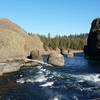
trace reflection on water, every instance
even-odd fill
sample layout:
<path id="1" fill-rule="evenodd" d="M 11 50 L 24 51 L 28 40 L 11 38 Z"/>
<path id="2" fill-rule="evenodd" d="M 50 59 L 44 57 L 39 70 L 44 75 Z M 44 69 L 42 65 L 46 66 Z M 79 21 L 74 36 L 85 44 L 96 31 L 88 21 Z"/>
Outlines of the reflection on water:
<path id="1" fill-rule="evenodd" d="M 73 58 L 69 58 L 65 57 L 65 65 L 63 68 L 51 67 L 39 66 L 32 68 L 25 69 L 18 72 L 9 74 L 2 77 L 0 77 L 0 100 L 89 100 L 97 98 L 100 98 L 100 64 L 99 62 L 89 61 L 86 59 L 85 59 L 83 54 L 78 54 Z"/>

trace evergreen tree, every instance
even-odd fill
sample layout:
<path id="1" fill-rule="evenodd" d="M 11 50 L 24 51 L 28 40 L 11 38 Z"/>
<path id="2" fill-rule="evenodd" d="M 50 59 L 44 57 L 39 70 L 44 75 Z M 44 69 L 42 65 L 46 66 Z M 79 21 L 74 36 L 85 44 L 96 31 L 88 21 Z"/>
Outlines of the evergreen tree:
<path id="1" fill-rule="evenodd" d="M 40 38 L 44 45 L 44 46 L 46 50 L 46 46 L 47 47 L 54 49 L 58 48 L 62 49 L 61 48 L 69 49 L 73 49 L 80 50 L 81 48 L 81 51 L 84 47 L 85 44 L 86 46 L 86 42 L 88 34 L 84 34 L 76 35 L 78 34 L 66 36 L 62 36 L 58 35 L 60 36 L 56 35 L 56 36 L 51 38 L 50 33 L 48 33 L 48 37 L 47 37 L 43 35 L 39 35 Z"/>

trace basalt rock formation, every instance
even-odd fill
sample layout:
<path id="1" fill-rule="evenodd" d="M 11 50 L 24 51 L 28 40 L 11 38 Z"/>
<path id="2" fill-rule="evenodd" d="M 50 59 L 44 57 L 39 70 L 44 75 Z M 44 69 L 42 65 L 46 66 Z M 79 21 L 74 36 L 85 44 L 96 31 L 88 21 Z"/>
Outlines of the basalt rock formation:
<path id="1" fill-rule="evenodd" d="M 88 37 L 87 41 L 87 45 L 85 47 L 84 45 L 84 50 L 85 56 L 91 59 L 99 59 L 100 61 L 100 18 L 95 18 L 97 19 L 94 19 L 91 25 L 91 27 Z"/>

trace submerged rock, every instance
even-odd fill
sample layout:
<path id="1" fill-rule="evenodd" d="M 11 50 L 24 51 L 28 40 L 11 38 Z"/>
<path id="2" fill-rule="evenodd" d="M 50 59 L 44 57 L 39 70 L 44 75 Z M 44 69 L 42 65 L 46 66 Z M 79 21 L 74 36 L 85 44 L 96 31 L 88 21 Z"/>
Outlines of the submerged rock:
<path id="1" fill-rule="evenodd" d="M 64 56 L 59 53 L 52 53 L 49 55 L 48 62 L 50 64 L 56 66 L 64 66 Z"/>
<path id="2" fill-rule="evenodd" d="M 84 50 L 85 56 L 91 59 L 100 59 L 100 18 L 95 18 L 97 19 L 94 19 L 91 25 L 91 27 L 88 37 L 87 41 L 87 45 L 85 47 L 84 45 Z"/>

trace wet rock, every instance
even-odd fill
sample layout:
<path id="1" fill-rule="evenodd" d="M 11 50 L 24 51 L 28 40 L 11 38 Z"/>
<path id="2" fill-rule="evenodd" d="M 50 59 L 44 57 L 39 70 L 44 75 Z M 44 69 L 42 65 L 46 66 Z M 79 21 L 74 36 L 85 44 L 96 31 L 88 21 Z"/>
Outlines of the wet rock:
<path id="1" fill-rule="evenodd" d="M 94 19 L 91 25 L 91 27 L 88 37 L 87 41 L 87 45 L 85 46 L 84 47 L 84 52 L 86 57 L 94 59 L 100 59 L 100 18 L 95 18 L 97 19 Z"/>
<path id="2" fill-rule="evenodd" d="M 56 66 L 64 66 L 64 56 L 59 53 L 52 53 L 49 55 L 48 62 L 50 64 Z"/>

